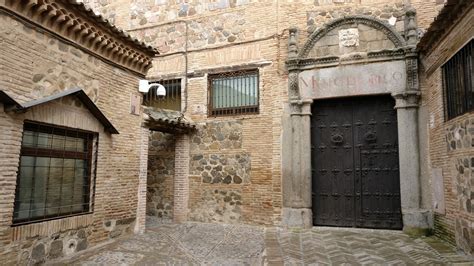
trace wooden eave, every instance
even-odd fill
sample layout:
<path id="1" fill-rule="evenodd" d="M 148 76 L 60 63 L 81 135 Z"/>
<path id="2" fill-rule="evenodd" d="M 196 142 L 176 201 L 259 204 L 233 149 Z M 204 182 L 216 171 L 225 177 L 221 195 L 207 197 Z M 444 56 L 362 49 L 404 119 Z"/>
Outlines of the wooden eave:
<path id="1" fill-rule="evenodd" d="M 79 99 L 82 103 L 94 116 L 104 127 L 105 131 L 109 132 L 111 134 L 119 134 L 119 132 L 82 89 L 78 88 L 73 88 L 46 97 L 31 101 L 21 104 L 16 101 L 5 92 L 0 89 L 0 102 L 4 104 L 4 108 L 6 112 L 22 112 L 26 111 L 31 108 L 37 106 L 68 96 L 73 96 Z"/>
<path id="2" fill-rule="evenodd" d="M 145 109 L 145 113 L 149 116 L 144 120 L 143 126 L 153 131 L 157 131 L 174 134 L 184 134 L 192 132 L 196 130 L 196 125 L 188 118 L 184 117 L 184 115 L 180 112 L 169 110 L 160 109 L 156 110 L 149 108 Z"/>
<path id="3" fill-rule="evenodd" d="M 429 51 L 446 35 L 461 17 L 474 7 L 474 1 L 470 0 L 448 0 L 435 19 L 431 24 L 417 45 L 417 49 L 421 52 L 425 52 Z"/>
<path id="4" fill-rule="evenodd" d="M 9 14 L 23 19 L 31 23 L 57 35 L 99 56 L 133 71 L 145 75 L 148 70 L 152 65 L 152 61 L 153 57 L 159 54 L 156 49 L 132 37 L 125 31 L 115 26 L 106 19 L 88 7 L 80 0 L 60 0 L 56 1 L 36 0 L 5 0 L 4 4 L 0 4 L 0 9 Z"/>

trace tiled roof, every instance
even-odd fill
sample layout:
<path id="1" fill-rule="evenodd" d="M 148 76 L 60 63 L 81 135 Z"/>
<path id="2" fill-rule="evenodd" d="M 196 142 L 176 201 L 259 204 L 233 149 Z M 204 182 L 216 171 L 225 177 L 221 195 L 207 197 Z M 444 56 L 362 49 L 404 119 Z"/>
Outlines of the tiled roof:
<path id="1" fill-rule="evenodd" d="M 83 12 L 89 17 L 96 21 L 98 23 L 104 26 L 109 29 L 119 37 L 125 40 L 133 43 L 136 47 L 141 49 L 149 53 L 153 56 L 158 54 L 158 50 L 142 41 L 141 41 L 134 37 L 130 36 L 127 32 L 120 28 L 116 26 L 103 16 L 99 13 L 94 11 L 93 9 L 88 6 L 84 4 L 82 0 L 68 0 L 69 3 L 75 6 L 82 12 Z"/>
<path id="2" fill-rule="evenodd" d="M 424 35 L 420 40 L 417 46 L 418 50 L 423 51 L 430 50 L 433 45 L 440 40 L 443 34 L 448 31 L 457 19 L 460 16 L 464 13 L 463 11 L 472 9 L 474 5 L 474 1 L 470 0 L 447 0 L 444 6 L 435 19 L 431 24 Z"/>
<path id="3" fill-rule="evenodd" d="M 160 131 L 170 133 L 185 133 L 196 129 L 196 125 L 191 119 L 186 117 L 183 113 L 176 111 L 163 109 L 151 108 L 146 108 L 145 112 L 148 116 L 145 120 L 145 126 L 152 130 Z"/>

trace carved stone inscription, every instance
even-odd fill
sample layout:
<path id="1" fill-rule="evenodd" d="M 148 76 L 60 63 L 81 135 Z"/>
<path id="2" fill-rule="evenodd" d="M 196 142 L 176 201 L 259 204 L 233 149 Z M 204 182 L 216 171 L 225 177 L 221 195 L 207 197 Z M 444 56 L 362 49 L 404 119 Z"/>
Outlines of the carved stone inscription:
<path id="1" fill-rule="evenodd" d="M 345 29 L 339 30 L 339 46 L 342 47 L 350 47 L 359 46 L 359 33 L 357 28 L 351 28 L 349 29 Z"/>
<path id="2" fill-rule="evenodd" d="M 405 61 L 393 61 L 389 62 L 373 63 L 365 65 L 349 65 L 303 71 L 299 75 L 299 86 L 300 94 L 303 99 L 322 98 L 376 94 L 398 92 L 405 90 L 406 84 L 406 72 Z"/>

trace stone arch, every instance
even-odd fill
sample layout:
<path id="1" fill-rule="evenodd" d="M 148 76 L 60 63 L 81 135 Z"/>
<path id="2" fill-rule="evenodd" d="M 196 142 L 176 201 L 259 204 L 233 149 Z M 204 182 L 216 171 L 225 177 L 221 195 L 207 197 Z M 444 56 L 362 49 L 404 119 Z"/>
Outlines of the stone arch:
<path id="1" fill-rule="evenodd" d="M 381 20 L 374 17 L 361 15 L 355 15 L 351 16 L 347 16 L 340 18 L 336 19 L 325 25 L 321 28 L 311 33 L 307 41 L 299 53 L 298 58 L 306 58 L 316 43 L 328 33 L 334 29 L 341 26 L 351 24 L 362 24 L 379 30 L 383 32 L 387 37 L 391 41 L 392 41 L 397 48 L 404 47 L 406 43 L 403 37 L 391 26 L 385 22 Z"/>

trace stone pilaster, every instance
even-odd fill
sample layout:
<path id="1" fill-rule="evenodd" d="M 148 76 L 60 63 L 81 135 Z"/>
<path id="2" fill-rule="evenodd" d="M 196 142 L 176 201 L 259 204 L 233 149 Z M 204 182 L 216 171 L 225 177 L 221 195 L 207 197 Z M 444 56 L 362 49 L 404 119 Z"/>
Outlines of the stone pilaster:
<path id="1" fill-rule="evenodd" d="M 298 61 L 297 35 L 298 29 L 293 27 L 289 29 L 288 52 L 288 58 L 287 65 L 289 72 L 288 84 L 289 100 L 286 117 L 284 124 L 283 139 L 283 198 L 282 225 L 289 227 L 299 227 L 308 228 L 312 226 L 311 193 L 311 149 L 309 143 L 311 143 L 310 134 L 310 130 L 311 100 L 307 101 L 302 101 L 300 96 L 298 80 L 300 71 L 296 65 Z"/>
<path id="2" fill-rule="evenodd" d="M 307 228 L 312 226 L 311 195 L 311 149 L 309 143 L 311 143 L 310 134 L 310 125 L 311 105 L 312 101 L 305 101 L 299 100 L 298 75 L 299 71 L 290 71 L 289 76 L 289 95 L 290 101 L 283 138 L 285 138 L 283 145 L 283 202 L 282 225 L 290 227 L 302 227 Z"/>
<path id="3" fill-rule="evenodd" d="M 430 211 L 421 209 L 421 195 L 420 172 L 420 153 L 418 129 L 418 103 L 421 93 L 417 90 L 408 90 L 400 93 L 392 94 L 396 101 L 397 117 L 399 126 L 398 127 L 399 146 L 400 182 L 401 203 L 404 231 L 418 234 L 423 233 L 426 229 L 430 228 L 431 220 Z"/>

